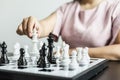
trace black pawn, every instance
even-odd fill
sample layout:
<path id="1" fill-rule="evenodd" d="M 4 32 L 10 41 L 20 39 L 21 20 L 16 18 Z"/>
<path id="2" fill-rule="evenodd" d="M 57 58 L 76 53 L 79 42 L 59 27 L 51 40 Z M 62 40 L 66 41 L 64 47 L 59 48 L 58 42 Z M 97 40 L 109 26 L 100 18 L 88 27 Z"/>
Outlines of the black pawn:
<path id="1" fill-rule="evenodd" d="M 24 48 L 21 48 L 20 51 L 20 56 L 18 60 L 18 68 L 22 68 L 20 69 L 24 68 L 27 68 L 27 62 L 25 58 L 25 52 Z"/>
<path id="2" fill-rule="evenodd" d="M 1 66 L 3 64 L 8 64 L 9 62 L 7 55 L 7 46 L 5 42 L 4 42 L 0 45 L 2 54 L 1 55 L 0 62 Z"/>
<path id="3" fill-rule="evenodd" d="M 49 48 L 48 53 L 48 57 L 47 55 L 48 60 L 51 64 L 55 64 L 56 62 L 56 60 L 54 56 L 53 57 L 53 52 L 54 44 L 53 46 L 54 39 L 52 33 L 50 33 L 48 37 L 48 50 Z"/>
<path id="4" fill-rule="evenodd" d="M 45 43 L 44 43 L 41 50 L 39 50 L 40 56 L 40 57 L 37 62 L 37 67 L 42 68 L 46 68 L 50 67 L 50 65 L 48 61 L 46 59 L 46 51 L 47 49 Z"/>

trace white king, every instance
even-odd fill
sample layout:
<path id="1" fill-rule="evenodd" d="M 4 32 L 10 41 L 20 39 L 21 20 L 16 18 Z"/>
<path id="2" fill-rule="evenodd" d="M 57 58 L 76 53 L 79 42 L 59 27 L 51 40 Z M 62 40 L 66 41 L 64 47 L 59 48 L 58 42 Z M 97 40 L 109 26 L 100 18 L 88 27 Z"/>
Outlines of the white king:
<path id="1" fill-rule="evenodd" d="M 37 46 L 38 40 L 37 36 L 38 36 L 36 29 L 34 27 L 33 32 L 32 43 L 33 43 L 31 55 L 37 55 L 35 56 L 39 55 L 38 44 Z"/>

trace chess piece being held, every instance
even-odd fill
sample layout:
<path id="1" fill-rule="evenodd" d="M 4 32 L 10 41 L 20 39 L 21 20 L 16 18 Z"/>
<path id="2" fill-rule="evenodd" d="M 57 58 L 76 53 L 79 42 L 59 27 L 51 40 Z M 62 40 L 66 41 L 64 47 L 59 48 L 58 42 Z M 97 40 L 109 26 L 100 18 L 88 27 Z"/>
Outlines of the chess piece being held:
<path id="1" fill-rule="evenodd" d="M 33 43 L 32 48 L 31 55 L 34 56 L 38 56 L 39 55 L 38 44 L 38 36 L 36 28 L 33 29 L 33 30 L 32 43 Z"/>
<path id="2" fill-rule="evenodd" d="M 2 52 L 0 60 L 0 65 L 8 64 L 9 62 L 7 55 L 7 46 L 5 42 L 4 41 L 1 45 L 2 50 L 0 51 Z"/>
<path id="3" fill-rule="evenodd" d="M 32 46 L 32 52 L 31 50 L 30 54 L 32 61 L 32 65 L 35 65 L 36 66 L 38 58 L 37 60 L 38 55 L 39 56 L 38 43 L 38 34 L 36 29 L 35 26 L 33 30 L 32 43 L 33 43 Z"/>

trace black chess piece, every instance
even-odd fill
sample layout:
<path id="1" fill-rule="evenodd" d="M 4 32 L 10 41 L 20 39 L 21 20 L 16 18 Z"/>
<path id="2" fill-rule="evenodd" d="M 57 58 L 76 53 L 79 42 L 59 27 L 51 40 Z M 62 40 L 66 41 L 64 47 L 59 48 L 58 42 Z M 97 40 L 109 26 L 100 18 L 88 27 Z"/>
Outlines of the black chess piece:
<path id="1" fill-rule="evenodd" d="M 40 56 L 40 57 L 37 62 L 37 67 L 42 68 L 46 68 L 50 67 L 50 63 L 46 60 L 46 51 L 47 49 L 45 43 L 44 43 L 41 50 L 39 50 Z"/>
<path id="2" fill-rule="evenodd" d="M 18 60 L 18 68 L 22 69 L 27 68 L 27 60 L 25 58 L 25 52 L 24 48 L 20 48 L 20 56 Z"/>
<path id="3" fill-rule="evenodd" d="M 48 37 L 48 50 L 49 48 L 48 53 L 48 57 L 47 55 L 48 60 L 51 64 L 55 64 L 56 62 L 56 60 L 54 56 L 53 57 L 53 52 L 54 44 L 53 46 L 54 39 L 52 33 L 50 33 Z"/>
<path id="4" fill-rule="evenodd" d="M 1 49 L 1 53 L 2 52 L 0 60 L 0 65 L 8 64 L 9 62 L 7 55 L 7 46 L 5 42 L 4 42 L 0 45 Z"/>

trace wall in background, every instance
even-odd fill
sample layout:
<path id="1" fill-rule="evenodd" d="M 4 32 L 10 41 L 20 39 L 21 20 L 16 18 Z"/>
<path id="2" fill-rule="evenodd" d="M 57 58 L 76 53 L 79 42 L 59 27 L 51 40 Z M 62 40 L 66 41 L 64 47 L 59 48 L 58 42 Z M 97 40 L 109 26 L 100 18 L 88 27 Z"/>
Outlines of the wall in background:
<path id="1" fill-rule="evenodd" d="M 6 42 L 8 46 L 8 52 L 12 52 L 13 50 L 14 44 L 17 42 L 19 42 L 21 45 L 22 48 L 24 45 L 28 45 L 31 46 L 31 41 L 28 37 L 24 36 L 20 36 L 16 34 L 16 30 L 18 26 L 21 22 L 24 17 L 33 16 L 34 16 L 39 19 L 42 19 L 46 17 L 54 11 L 61 5 L 66 2 L 71 1 L 73 0 L 0 0 L 0 42 L 5 41 L 6 41 Z M 41 40 L 45 40 L 47 39 L 43 39 Z"/>

